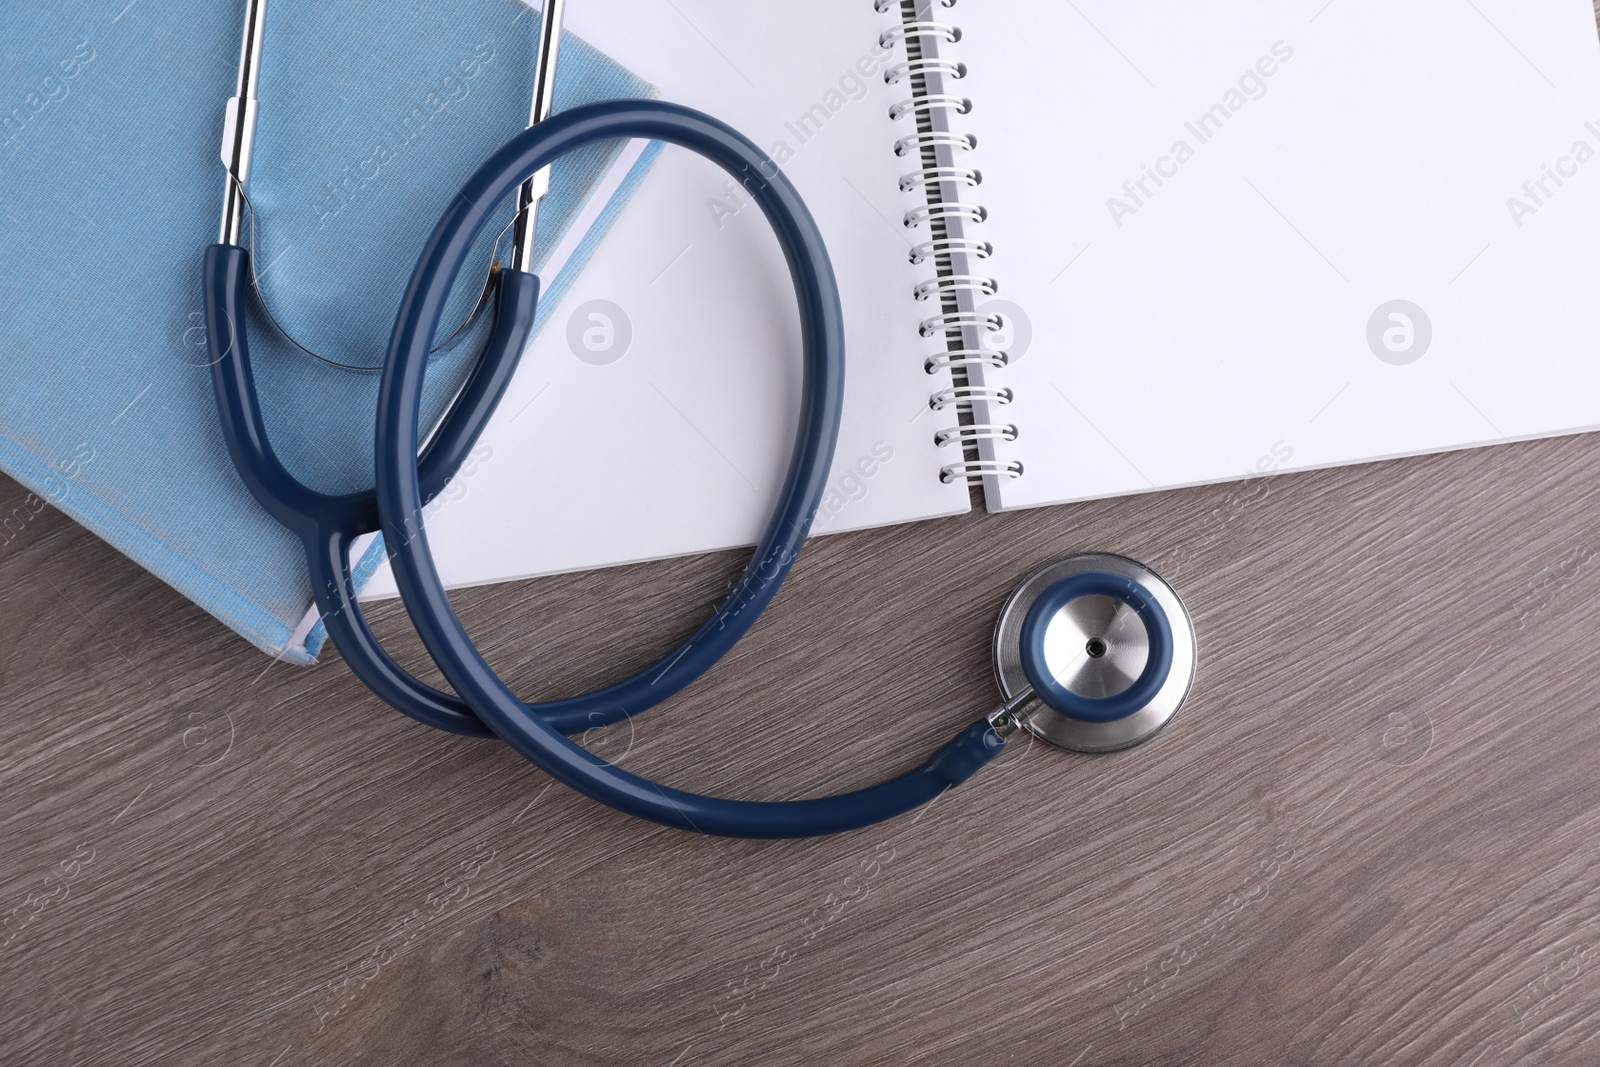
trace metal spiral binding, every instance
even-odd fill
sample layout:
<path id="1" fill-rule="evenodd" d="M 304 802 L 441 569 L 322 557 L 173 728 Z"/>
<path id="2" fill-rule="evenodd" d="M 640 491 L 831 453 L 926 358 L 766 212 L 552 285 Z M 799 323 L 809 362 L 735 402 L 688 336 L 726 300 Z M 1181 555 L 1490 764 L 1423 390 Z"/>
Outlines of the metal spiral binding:
<path id="1" fill-rule="evenodd" d="M 971 113 L 972 99 L 951 90 L 951 84 L 967 76 L 966 64 L 938 53 L 940 44 L 953 45 L 962 39 L 961 27 L 931 18 L 936 7 L 953 8 L 958 0 L 873 0 L 879 14 L 897 10 L 902 21 L 879 36 L 880 48 L 905 47 L 906 59 L 889 67 L 882 76 L 890 86 L 909 81 L 911 94 L 888 109 L 891 121 L 913 118 L 917 130 L 895 140 L 895 155 L 919 159 L 921 166 L 898 180 L 903 193 L 922 189 L 926 201 L 906 212 L 902 221 L 908 231 L 927 227 L 930 238 L 910 250 L 912 264 L 933 263 L 938 275 L 916 285 L 912 294 L 917 301 L 938 301 L 940 312 L 923 320 L 918 331 L 923 338 L 943 340 L 946 350 L 926 358 L 923 369 L 931 376 L 949 370 L 953 384 L 930 395 L 931 410 L 956 412 L 959 424 L 936 430 L 935 445 L 961 449 L 962 459 L 941 468 L 939 478 L 944 483 L 1022 476 L 1022 463 L 995 458 L 992 445 L 1017 440 L 1016 425 L 975 421 L 975 404 L 987 409 L 1012 402 L 1012 390 L 983 384 L 979 374 L 1007 366 L 1007 353 L 983 347 L 983 337 L 1002 328 L 1001 318 L 977 311 L 974 298 L 992 296 L 999 290 L 997 279 L 972 273 L 972 265 L 993 255 L 989 242 L 968 235 L 969 228 L 984 223 L 989 213 L 981 204 L 969 203 L 958 192 L 982 185 L 982 172 L 957 164 L 957 157 L 976 148 L 976 137 L 949 129 L 949 118 Z"/>
<path id="2" fill-rule="evenodd" d="M 1005 352 L 983 349 L 953 349 L 928 357 L 924 364 L 925 373 L 932 375 L 944 367 L 990 366 L 998 369 L 1008 365 L 1009 357 Z"/>
<path id="3" fill-rule="evenodd" d="M 982 175 L 978 170 L 950 167 L 931 167 L 903 176 L 898 183 L 902 192 L 910 192 L 920 185 L 924 186 L 946 181 L 957 182 L 974 187 L 982 183 Z"/>
<path id="4" fill-rule="evenodd" d="M 918 58 L 889 68 L 884 75 L 885 81 L 892 86 L 910 77 L 935 73 L 948 74 L 958 80 L 966 76 L 967 70 L 965 64 L 943 59 L 928 59 Z M 908 25 L 937 26 L 931 23 L 908 24 Z M 913 34 L 907 34 L 908 39 Z"/>
<path id="5" fill-rule="evenodd" d="M 985 329 L 990 332 L 998 331 L 1003 325 L 998 316 L 989 315 L 973 311 L 952 311 L 939 314 L 923 321 L 919 328 L 922 337 L 930 338 L 943 334 L 953 340 L 959 340 L 961 330 L 968 328 Z"/>
<path id="6" fill-rule="evenodd" d="M 929 399 L 929 406 L 932 410 L 939 411 L 947 407 L 970 403 L 973 400 L 983 400 L 1002 405 L 1011 403 L 1014 398 L 1012 391 L 1009 387 L 1001 387 L 962 385 L 955 385 L 932 394 Z M 941 432 L 957 435 L 962 426 Z M 981 427 L 987 424 L 966 424 L 968 429 Z"/>
<path id="7" fill-rule="evenodd" d="M 935 96 L 913 97 L 893 105 L 890 110 L 890 119 L 896 121 L 910 113 L 926 111 L 937 108 L 947 108 L 957 114 L 964 115 L 971 111 L 972 105 L 970 98 L 953 96 L 949 94 L 940 94 Z"/>
<path id="8" fill-rule="evenodd" d="M 936 294 L 958 289 L 973 289 L 986 296 L 995 294 L 998 290 L 998 283 L 996 279 L 969 275 L 949 275 L 937 277 L 921 283 L 914 288 L 914 296 L 918 301 L 926 300 Z"/>

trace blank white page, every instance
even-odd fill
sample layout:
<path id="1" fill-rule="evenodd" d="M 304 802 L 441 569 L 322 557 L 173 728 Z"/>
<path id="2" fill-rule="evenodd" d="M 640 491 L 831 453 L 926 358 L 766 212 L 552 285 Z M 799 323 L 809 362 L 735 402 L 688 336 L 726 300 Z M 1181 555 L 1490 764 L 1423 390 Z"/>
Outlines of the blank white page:
<path id="1" fill-rule="evenodd" d="M 429 539 L 448 584 L 459 586 L 754 544 L 776 497 L 794 438 L 800 379 L 799 322 L 785 263 L 762 216 L 711 164 L 669 146 L 530 348 L 473 461 L 428 514 Z M 609 0 L 569 6 L 568 28 L 660 88 L 661 98 L 700 109 L 728 123 L 774 155 L 801 192 L 824 233 L 842 292 L 847 328 L 847 398 L 833 476 L 815 527 L 824 533 L 960 513 L 971 507 L 966 486 L 940 484 L 938 471 L 953 457 L 934 443 L 935 430 L 953 420 L 929 410 L 928 397 L 950 381 L 924 372 L 923 361 L 937 346 L 917 333 L 928 307 L 913 300 L 913 288 L 933 271 L 910 264 L 907 251 L 926 231 L 907 231 L 900 220 L 918 199 L 897 185 L 911 165 L 892 152 L 911 121 L 891 122 L 888 110 L 908 89 L 886 85 L 881 73 L 904 54 L 877 48 L 879 35 L 898 21 L 866 0 L 830 0 L 807 9 L 708 0 Z M 363 594 L 393 595 L 393 578 L 384 567 Z"/>
<path id="2" fill-rule="evenodd" d="M 1001 453 L 1024 462 L 1024 474 L 991 492 L 991 508 L 1029 506 L 1579 431 L 1600 426 L 1600 253 L 1600 50 L 1589 0 L 1213 0 L 1074 0 L 1064 3 L 965 0 L 950 13 L 965 35 L 949 52 L 967 64 L 980 189 L 1001 297 L 1017 306 L 1032 341 L 988 382 L 1012 388 L 1015 401 L 984 416 L 1018 425 L 1020 438 Z"/>

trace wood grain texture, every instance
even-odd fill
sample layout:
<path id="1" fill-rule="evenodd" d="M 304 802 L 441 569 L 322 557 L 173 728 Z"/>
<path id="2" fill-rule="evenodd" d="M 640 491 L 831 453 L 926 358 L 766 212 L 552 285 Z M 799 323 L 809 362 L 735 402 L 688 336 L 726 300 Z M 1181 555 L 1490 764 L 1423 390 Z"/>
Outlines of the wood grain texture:
<path id="1" fill-rule="evenodd" d="M 1146 560 L 1172 580 L 1195 613 L 1202 660 L 1193 699 L 1166 733 L 1135 751 L 1091 759 L 1017 743 L 997 767 L 918 814 L 856 834 L 802 843 L 706 840 L 628 820 L 562 789 L 497 745 L 430 733 L 380 706 L 332 657 L 310 670 L 270 663 L 189 603 L 54 511 L 42 512 L 0 550 L 0 1062 L 8 1064 L 992 1064 L 1591 1064 L 1600 1060 L 1600 734 L 1594 679 L 1600 676 L 1600 451 L 1591 435 L 1003 516 L 985 515 L 816 540 L 755 632 L 699 686 L 637 721 L 590 737 L 595 751 L 680 786 L 754 798 L 789 798 L 862 785 L 908 766 L 994 702 L 988 643 L 998 605 L 1030 569 L 1077 550 L 1113 550 Z M 743 563 L 729 554 L 471 590 L 457 600 L 494 664 L 529 696 L 554 696 L 621 676 L 693 626 Z M 396 604 L 375 611 L 378 629 L 418 669 L 425 661 Z M 21 504 L 22 489 L 0 481 L 0 513 Z"/>
<path id="2" fill-rule="evenodd" d="M 742 646 L 687 696 L 590 742 L 625 765 L 685 786 L 769 799 L 858 785 L 910 764 L 992 701 L 988 636 L 1003 595 L 1038 562 L 1085 548 L 1124 551 L 1169 572 L 1195 612 L 1203 661 L 1194 698 L 1169 730 L 1139 750 L 1090 759 L 1026 745 L 924 813 L 836 839 L 778 844 L 701 839 L 627 820 L 556 787 L 498 746 L 426 732 L 379 706 L 333 661 L 307 670 L 271 664 L 179 597 L 54 512 L 42 514 L 0 556 L 4 614 L 0 901 L 15 913 L 0 952 L 0 1060 L 10 1063 L 138 1064 L 1043 1063 L 1065 1064 L 1595 1062 L 1600 988 L 1596 678 L 1597 441 L 1582 437 L 1005 516 L 982 516 L 814 541 L 780 600 Z M 529 693 L 551 695 L 616 676 L 689 627 L 741 563 L 728 554 L 477 590 L 458 598 L 494 662 Z M 396 606 L 382 606 L 379 627 L 420 663 Z"/>

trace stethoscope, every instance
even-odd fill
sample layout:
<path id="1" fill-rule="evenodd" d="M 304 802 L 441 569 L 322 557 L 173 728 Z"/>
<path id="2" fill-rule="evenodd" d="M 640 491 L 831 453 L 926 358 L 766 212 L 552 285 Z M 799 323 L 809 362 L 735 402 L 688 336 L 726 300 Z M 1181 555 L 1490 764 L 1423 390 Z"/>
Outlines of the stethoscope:
<path id="1" fill-rule="evenodd" d="M 686 688 L 731 649 L 768 606 L 795 560 L 826 489 L 844 399 L 844 328 L 838 287 L 821 234 L 796 190 L 771 159 L 746 138 L 705 114 L 658 100 L 614 100 L 551 115 L 552 84 L 565 0 L 545 0 L 530 126 L 487 160 L 452 201 L 419 258 L 399 309 L 382 373 L 378 404 L 375 491 L 333 497 L 305 488 L 278 461 L 266 434 L 249 361 L 245 328 L 250 252 L 240 246 L 266 0 L 249 0 L 237 93 L 229 102 L 222 158 L 229 169 L 220 241 L 205 251 L 204 299 L 215 392 L 227 448 L 247 487 L 268 511 L 303 540 L 316 603 L 332 640 L 357 676 L 388 703 L 426 725 L 470 736 L 497 736 L 557 780 L 615 809 L 655 822 L 703 834 L 759 838 L 816 836 L 861 828 L 924 805 L 993 761 L 1018 729 L 1071 751 L 1108 753 L 1152 737 L 1177 713 L 1193 682 L 1197 648 L 1187 609 L 1172 588 L 1147 567 L 1118 555 L 1081 555 L 1060 561 L 1028 577 L 1003 607 L 993 640 L 1001 703 L 908 773 L 859 792 L 791 802 L 741 802 L 676 790 L 608 763 L 565 737 L 635 716 Z M 535 215 L 555 160 L 589 144 L 633 137 L 680 145 L 715 163 L 741 184 L 763 213 L 784 252 L 801 315 L 803 375 L 798 433 L 777 506 L 743 574 L 702 627 L 648 668 L 603 689 L 553 702 L 526 704 L 490 669 L 452 608 L 429 548 L 423 510 L 469 453 L 507 386 L 533 322 L 540 281 L 523 268 L 531 261 Z M 483 355 L 424 450 L 420 433 L 422 386 L 450 293 L 495 209 L 515 194 L 520 205 L 509 265 L 493 278 L 494 317 Z M 381 529 L 407 614 L 456 696 L 433 690 L 400 667 L 372 635 L 356 598 L 348 557 L 352 540 Z"/>

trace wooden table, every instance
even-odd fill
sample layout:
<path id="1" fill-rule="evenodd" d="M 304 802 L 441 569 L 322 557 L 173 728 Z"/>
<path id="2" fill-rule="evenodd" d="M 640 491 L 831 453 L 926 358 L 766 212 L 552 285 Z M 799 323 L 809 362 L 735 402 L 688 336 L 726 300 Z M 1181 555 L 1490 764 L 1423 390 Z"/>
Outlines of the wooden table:
<path id="1" fill-rule="evenodd" d="M 589 738 L 596 751 L 677 785 L 753 798 L 788 798 L 864 784 L 906 767 L 993 703 L 988 638 L 1002 598 L 1038 562 L 1087 548 L 1125 552 L 1169 575 L 1194 610 L 1202 658 L 1193 698 L 1167 732 L 1127 753 L 1085 758 L 1019 742 L 999 766 L 919 814 L 845 837 L 792 843 L 709 840 L 628 820 L 556 786 L 500 746 L 432 733 L 386 710 L 332 656 L 311 670 L 274 663 L 54 510 L 39 515 L 2 549 L 0 901 L 9 917 L 0 958 L 0 1062 L 33 1064 L 719 1064 L 782 1063 L 1270 1064 L 1593 1062 L 1600 1053 L 1600 728 L 1592 680 L 1600 675 L 1600 536 L 1596 439 L 1579 437 L 1004 516 L 984 515 L 814 541 L 774 608 L 707 681 L 647 717 Z M 457 598 L 494 664 L 531 696 L 563 694 L 633 669 L 692 625 L 742 565 L 734 554 L 476 589 Z M 396 604 L 377 610 L 378 628 L 419 668 L 425 661 Z M 7 482 L 0 513 L 23 497 Z"/>
<path id="2" fill-rule="evenodd" d="M 689 788 L 772 800 L 860 786 L 906 768 L 994 703 L 988 640 L 1000 602 L 1039 563 L 1082 550 L 1115 550 L 1147 561 L 1174 583 L 1194 611 L 1202 660 L 1192 700 L 1165 733 L 1132 752 L 1084 758 L 1017 741 L 996 768 L 913 816 L 851 835 L 800 843 L 710 840 L 631 821 L 566 791 L 498 745 L 431 733 L 379 705 L 336 660 L 306 670 L 270 662 L 178 595 L 53 510 L 5 528 L 0 558 L 0 1063 L 97 1065 L 900 1064 L 1590 1064 L 1600 1061 L 1600 610 L 1600 448 L 1580 437 L 1003 516 L 986 515 L 816 540 L 752 636 L 687 695 L 587 743 L 628 768 Z M 530 697 L 565 695 L 638 668 L 697 622 L 743 564 L 729 554 L 471 590 L 456 599 L 495 667 Z M 416 670 L 427 663 L 397 604 L 383 605 L 375 624 Z M 17 484 L 0 479 L 0 515 L 31 510 Z"/>

